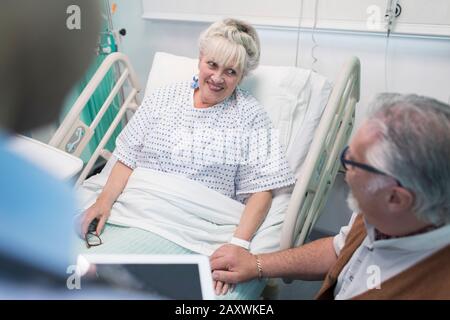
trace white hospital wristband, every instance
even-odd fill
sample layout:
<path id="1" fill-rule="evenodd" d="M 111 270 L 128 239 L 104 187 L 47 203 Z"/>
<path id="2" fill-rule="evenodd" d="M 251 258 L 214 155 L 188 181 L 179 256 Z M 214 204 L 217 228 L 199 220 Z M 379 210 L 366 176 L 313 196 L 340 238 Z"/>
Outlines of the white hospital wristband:
<path id="1" fill-rule="evenodd" d="M 232 237 L 229 243 L 234 245 L 239 246 L 247 250 L 249 250 L 250 246 L 250 242 L 245 240 L 240 239 L 235 237 Z"/>

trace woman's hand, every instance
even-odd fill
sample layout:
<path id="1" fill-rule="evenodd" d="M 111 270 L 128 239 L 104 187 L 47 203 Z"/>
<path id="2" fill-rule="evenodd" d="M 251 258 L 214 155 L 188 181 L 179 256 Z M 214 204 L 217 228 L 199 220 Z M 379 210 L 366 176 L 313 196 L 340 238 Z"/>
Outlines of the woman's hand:
<path id="1" fill-rule="evenodd" d="M 93 220 L 98 219 L 98 222 L 96 230 L 96 235 L 100 235 L 106 222 L 110 215 L 111 211 L 111 206 L 107 204 L 97 201 L 90 207 L 84 212 L 81 231 L 82 231 L 82 236 L 84 237 L 88 231 L 89 226 Z"/>
<path id="2" fill-rule="evenodd" d="M 94 204 L 85 211 L 82 219 L 81 228 L 82 236 L 84 237 L 88 231 L 89 226 L 94 219 L 98 219 L 96 230 L 97 235 L 100 234 L 108 218 L 109 218 L 112 206 L 124 189 L 133 170 L 119 161 L 117 161 L 113 168 L 105 186 Z"/>

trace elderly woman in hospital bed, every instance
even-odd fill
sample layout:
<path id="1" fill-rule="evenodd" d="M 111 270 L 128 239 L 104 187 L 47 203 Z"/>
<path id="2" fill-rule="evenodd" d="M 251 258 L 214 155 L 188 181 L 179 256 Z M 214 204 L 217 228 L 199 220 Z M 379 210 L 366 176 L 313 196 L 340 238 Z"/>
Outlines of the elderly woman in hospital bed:
<path id="1" fill-rule="evenodd" d="M 117 139 L 114 155 L 118 160 L 112 169 L 109 177 L 93 177 L 98 180 L 95 186 L 88 180 L 81 189 L 81 194 L 88 189 L 96 191 L 95 197 L 91 198 L 82 220 L 82 234 L 86 234 L 92 222 L 97 221 L 96 231 L 99 235 L 107 222 L 115 224 L 141 228 L 153 232 L 190 250 L 209 255 L 221 245 L 228 242 L 249 249 L 251 241 L 264 220 L 271 205 L 273 190 L 290 186 L 296 181 L 288 165 L 282 146 L 267 114 L 255 98 L 237 86 L 244 77 L 258 66 L 260 54 L 259 39 L 253 27 L 239 20 L 227 19 L 210 26 L 200 37 L 199 73 L 191 81 L 181 82 L 160 88 L 145 97 L 139 109 Z M 227 284 L 217 283 L 216 292 L 228 292 Z"/>

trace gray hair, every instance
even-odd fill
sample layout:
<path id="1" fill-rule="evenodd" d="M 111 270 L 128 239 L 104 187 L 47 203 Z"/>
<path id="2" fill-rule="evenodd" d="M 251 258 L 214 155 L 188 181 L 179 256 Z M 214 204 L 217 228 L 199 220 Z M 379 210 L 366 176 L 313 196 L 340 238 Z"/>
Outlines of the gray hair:
<path id="1" fill-rule="evenodd" d="M 243 76 L 245 76 L 259 65 L 260 51 L 260 42 L 256 31 L 249 23 L 234 19 L 225 19 L 214 23 L 202 33 L 199 39 L 199 43 L 200 55 L 211 55 L 221 63 L 225 65 L 232 64 L 243 72 Z"/>
<path id="2" fill-rule="evenodd" d="M 372 106 L 375 110 L 367 121 L 377 132 L 379 139 L 368 149 L 366 156 L 368 163 L 392 176 L 400 181 L 404 187 L 413 192 L 415 196 L 414 212 L 420 220 L 436 225 L 450 223 L 450 106 L 434 99 L 416 95 L 406 95 L 385 93 L 377 96 Z"/>

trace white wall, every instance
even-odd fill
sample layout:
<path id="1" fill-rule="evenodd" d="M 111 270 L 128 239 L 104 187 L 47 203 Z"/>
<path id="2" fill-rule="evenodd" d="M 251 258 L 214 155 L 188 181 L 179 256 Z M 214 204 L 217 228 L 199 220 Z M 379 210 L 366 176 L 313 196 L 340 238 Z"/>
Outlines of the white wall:
<path id="1" fill-rule="evenodd" d="M 331 79 L 335 78 L 342 64 L 349 56 L 356 55 L 361 61 L 362 70 L 361 79 L 361 99 L 357 111 L 357 125 L 365 114 L 368 101 L 377 93 L 386 90 L 385 75 L 385 53 L 386 39 L 380 36 L 363 34 L 316 33 L 315 36 L 318 46 L 315 51 L 317 61 L 313 66 L 311 33 L 306 30 L 301 30 L 299 58 L 301 67 L 313 68 Z M 126 28 L 127 32 L 119 49 L 128 54 L 139 75 L 142 85 L 145 85 L 155 51 L 165 51 L 170 53 L 195 57 L 197 53 L 197 39 L 200 33 L 208 24 L 203 23 L 142 20 L 142 5 L 140 0 L 116 0 L 117 11 L 113 16 L 114 28 Z M 389 48 L 387 58 L 387 91 L 408 92 L 431 96 L 446 102 L 450 102 L 450 40 L 392 37 L 389 42 Z M 296 52 L 297 32 L 293 30 L 258 29 L 262 47 L 261 64 L 294 65 Z M 345 194 L 341 176 L 336 184 L 328 208 L 319 222 L 318 226 L 322 229 L 336 231 L 341 224 L 346 222 L 349 214 L 344 202 Z"/>

